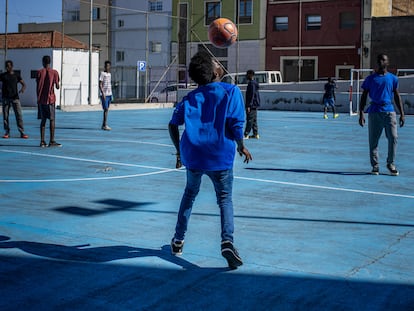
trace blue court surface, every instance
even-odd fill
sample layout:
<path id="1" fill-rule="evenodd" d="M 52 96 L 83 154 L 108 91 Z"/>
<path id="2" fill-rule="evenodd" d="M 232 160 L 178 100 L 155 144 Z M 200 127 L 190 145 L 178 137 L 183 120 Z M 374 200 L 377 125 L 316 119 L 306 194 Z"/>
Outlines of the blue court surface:
<path id="1" fill-rule="evenodd" d="M 39 123 L 34 110 L 24 110 L 24 119 L 29 140 L 19 139 L 12 113 L 12 139 L 0 139 L 0 310 L 405 310 L 414 310 L 414 175 L 413 156 L 414 118 L 407 115 L 405 127 L 399 129 L 397 160 L 400 176 L 390 176 L 386 168 L 387 142 L 384 135 L 380 142 L 381 175 L 370 175 L 367 127 L 360 128 L 357 117 L 343 114 L 337 119 L 324 120 L 321 113 L 259 111 L 260 140 L 247 139 L 246 144 L 253 156 L 253 162 L 246 165 L 237 157 L 234 169 L 235 244 L 245 264 L 237 270 L 229 270 L 220 252 L 220 219 L 213 188 L 208 177 L 204 177 L 200 193 L 196 200 L 182 257 L 170 255 L 169 243 L 173 235 L 178 207 L 185 185 L 185 169 L 175 170 L 174 150 L 166 127 L 173 110 L 169 108 L 148 110 L 112 110 L 109 115 L 110 133 L 100 130 L 102 111 L 74 112 L 58 111 L 56 137 L 62 148 L 39 148 Z"/>

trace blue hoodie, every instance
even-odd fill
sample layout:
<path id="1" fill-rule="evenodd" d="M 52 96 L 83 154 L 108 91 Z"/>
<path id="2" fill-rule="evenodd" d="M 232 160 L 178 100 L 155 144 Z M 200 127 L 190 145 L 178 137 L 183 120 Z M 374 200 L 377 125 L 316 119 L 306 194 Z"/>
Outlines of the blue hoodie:
<path id="1" fill-rule="evenodd" d="M 177 104 L 170 123 L 179 126 L 185 124 L 185 129 L 181 138 L 180 146 L 181 162 L 189 169 L 212 171 L 228 170 L 232 168 L 234 160 L 236 148 L 235 141 L 243 139 L 243 129 L 245 117 L 243 97 L 238 87 L 231 84 L 219 82 L 214 82 L 200 86 L 186 95 L 181 102 Z"/>

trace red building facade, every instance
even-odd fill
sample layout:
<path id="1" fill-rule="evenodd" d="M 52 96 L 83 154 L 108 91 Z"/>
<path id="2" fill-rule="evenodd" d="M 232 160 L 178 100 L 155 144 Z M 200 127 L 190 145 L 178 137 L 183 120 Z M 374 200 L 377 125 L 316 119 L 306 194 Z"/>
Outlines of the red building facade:
<path id="1" fill-rule="evenodd" d="M 361 26 L 361 0 L 269 0 L 267 6 L 266 70 L 281 70 L 285 81 L 309 81 L 329 77 L 349 79 L 349 73 L 351 68 L 360 68 Z"/>

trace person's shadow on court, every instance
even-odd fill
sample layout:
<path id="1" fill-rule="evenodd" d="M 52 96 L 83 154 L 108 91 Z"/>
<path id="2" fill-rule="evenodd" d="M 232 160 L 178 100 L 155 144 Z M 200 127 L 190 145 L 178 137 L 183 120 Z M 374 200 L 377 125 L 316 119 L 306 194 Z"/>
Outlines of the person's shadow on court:
<path id="1" fill-rule="evenodd" d="M 170 253 L 170 245 L 164 245 L 159 249 L 153 249 L 133 247 L 120 245 L 112 246 L 92 247 L 88 244 L 71 246 L 27 241 L 10 241 L 9 237 L 0 235 L 0 249 L 16 248 L 33 255 L 59 260 L 79 262 L 100 263 L 123 259 L 146 257 L 156 257 L 180 266 L 184 269 L 188 270 L 201 269 L 205 269 L 221 271 L 225 271 L 230 270 L 227 268 L 202 268 L 192 263 Z"/>
<path id="2" fill-rule="evenodd" d="M 308 169 L 297 169 L 271 168 L 263 168 L 247 167 L 244 169 L 248 170 L 259 171 L 276 171 L 283 172 L 304 173 L 314 173 L 323 174 L 344 175 L 355 176 L 360 175 L 371 175 L 370 173 L 366 172 L 353 172 L 333 171 L 312 170 Z"/>

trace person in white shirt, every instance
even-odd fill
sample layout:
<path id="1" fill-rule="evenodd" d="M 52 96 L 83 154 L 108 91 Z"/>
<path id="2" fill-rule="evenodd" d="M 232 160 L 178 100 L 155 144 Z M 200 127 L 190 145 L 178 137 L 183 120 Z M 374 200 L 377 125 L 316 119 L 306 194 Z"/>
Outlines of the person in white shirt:
<path id="1" fill-rule="evenodd" d="M 110 104 L 112 100 L 111 74 L 110 71 L 111 65 L 111 61 L 105 61 L 104 67 L 104 71 L 100 73 L 99 84 L 101 95 L 101 100 L 103 111 L 104 111 L 103 116 L 102 130 L 106 130 L 108 131 L 112 129 L 107 125 L 107 120 L 109 108 Z"/>

